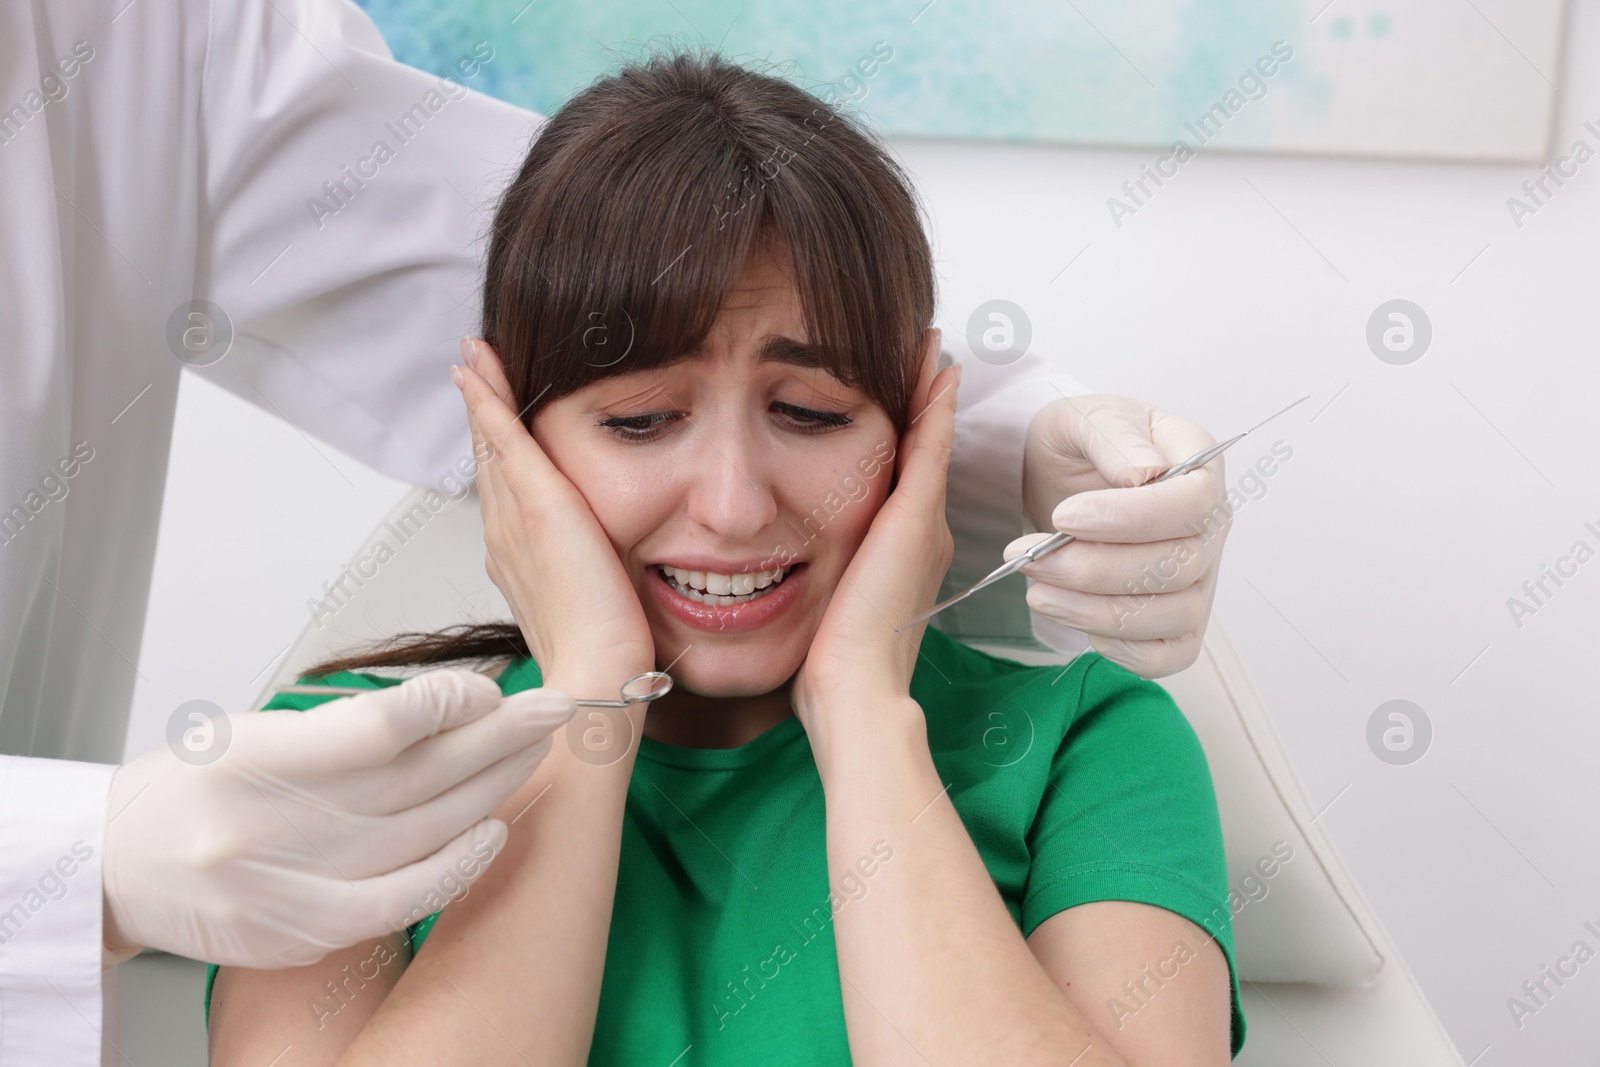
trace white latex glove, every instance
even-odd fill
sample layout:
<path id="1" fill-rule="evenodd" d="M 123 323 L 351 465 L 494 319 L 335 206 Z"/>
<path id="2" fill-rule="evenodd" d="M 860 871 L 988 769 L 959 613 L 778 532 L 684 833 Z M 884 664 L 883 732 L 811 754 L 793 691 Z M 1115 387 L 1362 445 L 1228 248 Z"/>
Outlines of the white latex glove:
<path id="1" fill-rule="evenodd" d="M 1157 486 L 1142 483 L 1216 442 L 1203 427 L 1135 399 L 1103 394 L 1054 400 L 1039 410 L 1030 424 L 1024 449 L 1023 511 L 1037 530 L 1070 532 L 1079 539 L 1021 570 L 1035 580 L 1027 592 L 1027 604 L 1041 615 L 1086 633 L 1094 650 L 1144 678 L 1171 676 L 1197 661 L 1215 593 L 1220 562 L 1232 515 L 1226 497 L 1223 457 Z M 1007 561 L 1048 536 L 1035 533 L 1012 542 L 1003 553 Z"/>
<path id="2" fill-rule="evenodd" d="M 267 969 L 308 965 L 336 949 L 417 921 L 434 910 L 425 901 L 457 894 L 504 845 L 508 829 L 501 820 L 482 820 L 527 779 L 550 748 L 550 736 L 576 709 L 571 696 L 545 687 L 503 697 L 492 679 L 466 670 L 438 670 L 373 693 L 333 700 L 307 711 L 279 710 L 225 716 L 231 737 L 215 762 L 195 765 L 164 746 L 118 769 L 111 782 L 103 862 L 107 959 L 147 945 L 202 961 Z"/>

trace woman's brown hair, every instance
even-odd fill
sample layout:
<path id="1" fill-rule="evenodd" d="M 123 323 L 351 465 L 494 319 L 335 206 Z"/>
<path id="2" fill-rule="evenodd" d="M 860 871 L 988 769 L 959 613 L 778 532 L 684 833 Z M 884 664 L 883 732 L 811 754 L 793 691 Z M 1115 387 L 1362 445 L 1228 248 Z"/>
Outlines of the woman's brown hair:
<path id="1" fill-rule="evenodd" d="M 910 181 L 881 145 L 850 118 L 789 82 L 709 54 L 656 55 L 594 82 L 545 122 L 494 217 L 482 297 L 482 336 L 499 354 L 526 425 L 543 405 L 606 377 L 663 366 L 694 355 L 712 328 L 724 300 L 753 254 L 770 249 L 785 257 L 802 304 L 809 344 L 820 366 L 879 405 L 902 434 L 908 425 L 922 335 L 934 316 L 932 256 Z M 459 626 L 432 634 L 400 633 L 367 650 L 319 663 L 309 673 L 528 656 L 520 628 L 509 622 Z"/>

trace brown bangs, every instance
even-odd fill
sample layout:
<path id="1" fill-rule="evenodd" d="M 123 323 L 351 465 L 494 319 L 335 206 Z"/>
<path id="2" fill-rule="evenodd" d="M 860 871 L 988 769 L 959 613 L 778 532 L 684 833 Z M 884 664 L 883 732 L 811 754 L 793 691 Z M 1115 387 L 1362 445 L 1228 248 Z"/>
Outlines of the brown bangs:
<path id="1" fill-rule="evenodd" d="M 500 354 L 527 421 L 542 405 L 606 377 L 660 367 L 698 350 L 750 256 L 768 243 L 787 255 L 812 344 L 831 374 L 874 400 L 902 433 L 907 425 L 921 336 L 933 317 L 932 258 L 910 182 L 878 143 L 848 118 L 785 80 L 747 69 L 714 55 L 672 54 L 631 65 L 582 91 L 547 121 L 497 210 L 483 292 L 483 336 Z"/>

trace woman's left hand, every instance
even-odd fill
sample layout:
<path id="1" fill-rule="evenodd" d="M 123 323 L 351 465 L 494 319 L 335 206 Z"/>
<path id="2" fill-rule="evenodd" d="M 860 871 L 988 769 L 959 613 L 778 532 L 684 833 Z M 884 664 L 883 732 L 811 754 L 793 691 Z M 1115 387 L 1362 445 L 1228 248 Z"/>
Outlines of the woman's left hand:
<path id="1" fill-rule="evenodd" d="M 946 480 L 952 444 L 959 365 L 935 374 L 941 333 L 935 328 L 925 332 L 921 374 L 910 406 L 914 416 L 896 455 L 896 484 L 875 518 L 833 594 L 807 655 L 792 684 L 791 703 L 814 742 L 827 716 L 907 698 L 926 622 L 898 633 L 895 628 L 931 606 L 954 554 L 954 542 L 946 520 Z"/>

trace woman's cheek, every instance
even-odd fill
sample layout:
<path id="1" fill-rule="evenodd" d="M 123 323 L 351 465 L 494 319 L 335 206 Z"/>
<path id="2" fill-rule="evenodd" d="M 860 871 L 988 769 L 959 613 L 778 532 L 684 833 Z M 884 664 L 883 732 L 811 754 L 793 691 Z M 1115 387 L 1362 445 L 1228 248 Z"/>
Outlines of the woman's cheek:
<path id="1" fill-rule="evenodd" d="M 848 539 L 848 553 L 853 556 L 867 536 L 872 523 L 883 503 L 882 497 L 868 497 L 859 504 L 852 506 L 850 519 L 843 532 Z"/>
<path id="2" fill-rule="evenodd" d="M 833 496 L 838 509 L 832 523 L 835 543 L 846 564 L 859 548 L 887 497 L 888 473 L 883 471 L 876 479 L 857 481 L 855 493 L 843 488 Z"/>
<path id="3" fill-rule="evenodd" d="M 573 479 L 620 556 L 664 524 L 672 506 L 671 493 L 664 490 L 671 484 L 670 466 L 650 461 L 649 457 L 630 458 L 623 456 L 596 461 L 591 457 L 584 465 L 580 480 Z"/>

